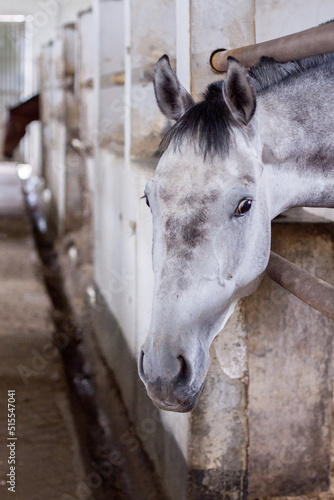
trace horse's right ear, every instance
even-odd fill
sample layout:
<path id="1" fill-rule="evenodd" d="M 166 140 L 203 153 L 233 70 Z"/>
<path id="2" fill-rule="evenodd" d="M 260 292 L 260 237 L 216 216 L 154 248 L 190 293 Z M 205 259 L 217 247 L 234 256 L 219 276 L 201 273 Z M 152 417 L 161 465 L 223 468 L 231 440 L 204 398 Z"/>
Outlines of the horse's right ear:
<path id="1" fill-rule="evenodd" d="M 256 106 L 256 99 L 254 91 L 250 83 L 250 79 L 248 71 L 233 57 L 228 57 L 228 68 L 226 77 L 224 81 L 223 90 L 223 95 L 226 103 L 234 119 L 241 125 L 248 125 L 255 112 Z"/>
<path id="2" fill-rule="evenodd" d="M 168 56 L 166 54 L 160 58 L 155 67 L 153 81 L 155 93 L 158 105 L 163 114 L 170 119 L 177 120 L 191 107 L 195 104 L 191 96 L 187 91 L 180 83 L 176 75 L 171 68 Z"/>

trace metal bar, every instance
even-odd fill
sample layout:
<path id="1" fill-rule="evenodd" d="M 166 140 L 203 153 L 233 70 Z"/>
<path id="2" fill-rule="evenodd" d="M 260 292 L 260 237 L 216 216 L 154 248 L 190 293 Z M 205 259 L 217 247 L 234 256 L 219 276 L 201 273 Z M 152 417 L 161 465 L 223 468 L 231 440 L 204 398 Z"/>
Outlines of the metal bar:
<path id="1" fill-rule="evenodd" d="M 299 59 L 305 57 L 309 57 L 334 52 L 334 22 L 330 22 L 319 26 L 290 35 L 275 39 L 265 42 L 230 50 L 219 50 L 212 53 L 210 61 L 212 68 L 218 72 L 223 72 L 227 71 L 227 57 L 232 56 L 239 60 L 244 66 L 249 67 L 257 61 L 260 57 L 265 56 L 272 57 L 280 62 L 286 62 Z"/>
<path id="2" fill-rule="evenodd" d="M 329 318 L 334 320 L 334 286 L 316 277 L 275 253 L 271 252 L 268 266 L 266 271 L 269 277 L 288 291 L 303 301 Z"/>

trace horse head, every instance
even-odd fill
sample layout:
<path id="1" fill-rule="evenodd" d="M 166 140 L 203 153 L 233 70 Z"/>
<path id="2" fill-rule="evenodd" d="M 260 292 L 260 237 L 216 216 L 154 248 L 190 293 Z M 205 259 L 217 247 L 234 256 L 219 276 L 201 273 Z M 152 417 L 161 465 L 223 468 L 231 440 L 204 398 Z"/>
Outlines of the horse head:
<path id="1" fill-rule="evenodd" d="M 14 151 L 25 134 L 27 125 L 33 121 L 40 119 L 39 98 L 39 93 L 31 98 L 15 106 L 8 109 L 9 116 L 6 125 L 5 139 L 3 146 L 3 153 L 6 158 L 10 159 L 13 157 Z"/>
<path id="2" fill-rule="evenodd" d="M 270 251 L 270 212 L 261 157 L 262 151 L 256 134 L 256 99 L 246 70 L 235 60 L 231 60 L 225 81 L 210 84 L 202 101 L 196 104 L 180 83 L 171 68 L 167 56 L 163 56 L 156 65 L 154 76 L 154 87 L 159 108 L 169 118 L 177 121 L 162 141 L 163 152 L 154 175 L 146 184 L 145 195 L 153 217 L 153 266 L 155 281 L 151 326 L 139 360 L 139 373 L 150 397 L 159 408 L 171 411 L 186 412 L 194 407 L 202 390 L 209 365 L 209 349 L 212 341 L 228 320 L 238 299 L 248 295 L 255 290 L 267 265 Z"/>

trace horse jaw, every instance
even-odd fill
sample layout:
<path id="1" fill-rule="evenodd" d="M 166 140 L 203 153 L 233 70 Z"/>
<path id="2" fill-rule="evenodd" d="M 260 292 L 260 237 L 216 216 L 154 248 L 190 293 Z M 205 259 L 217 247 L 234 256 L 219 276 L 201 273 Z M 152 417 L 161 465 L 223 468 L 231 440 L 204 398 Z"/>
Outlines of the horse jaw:
<path id="1" fill-rule="evenodd" d="M 209 350 L 213 340 L 229 319 L 235 307 L 236 300 L 226 312 L 223 319 L 219 318 L 214 325 L 201 328 L 199 319 L 196 325 L 192 323 L 192 329 L 198 327 L 199 332 L 192 331 L 190 326 L 181 332 L 173 331 L 174 326 L 172 320 L 164 327 L 161 322 L 156 323 L 153 317 L 150 332 L 143 347 L 139 361 L 139 374 L 154 405 L 163 410 L 182 413 L 191 411 L 197 403 L 203 388 L 210 362 Z M 164 316 L 174 316 L 178 311 L 170 312 Z M 166 344 L 166 336 L 169 340 Z M 192 333 L 194 339 L 191 341 Z"/>

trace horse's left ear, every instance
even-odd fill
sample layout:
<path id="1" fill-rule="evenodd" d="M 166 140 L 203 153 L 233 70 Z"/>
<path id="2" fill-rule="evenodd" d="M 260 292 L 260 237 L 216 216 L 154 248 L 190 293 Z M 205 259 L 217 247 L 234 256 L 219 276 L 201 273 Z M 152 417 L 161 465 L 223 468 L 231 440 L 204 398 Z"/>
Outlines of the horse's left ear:
<path id="1" fill-rule="evenodd" d="M 226 77 L 224 81 L 223 90 L 224 99 L 236 122 L 242 125 L 247 125 L 253 116 L 256 108 L 256 100 L 254 91 L 250 83 L 250 78 L 247 70 L 234 57 L 228 57 L 228 69 Z"/>
<path id="2" fill-rule="evenodd" d="M 155 67 L 153 81 L 155 93 L 158 105 L 163 114 L 170 119 L 177 120 L 191 107 L 195 104 L 191 96 L 181 84 L 171 67 L 168 56 L 166 54 L 160 58 Z"/>

